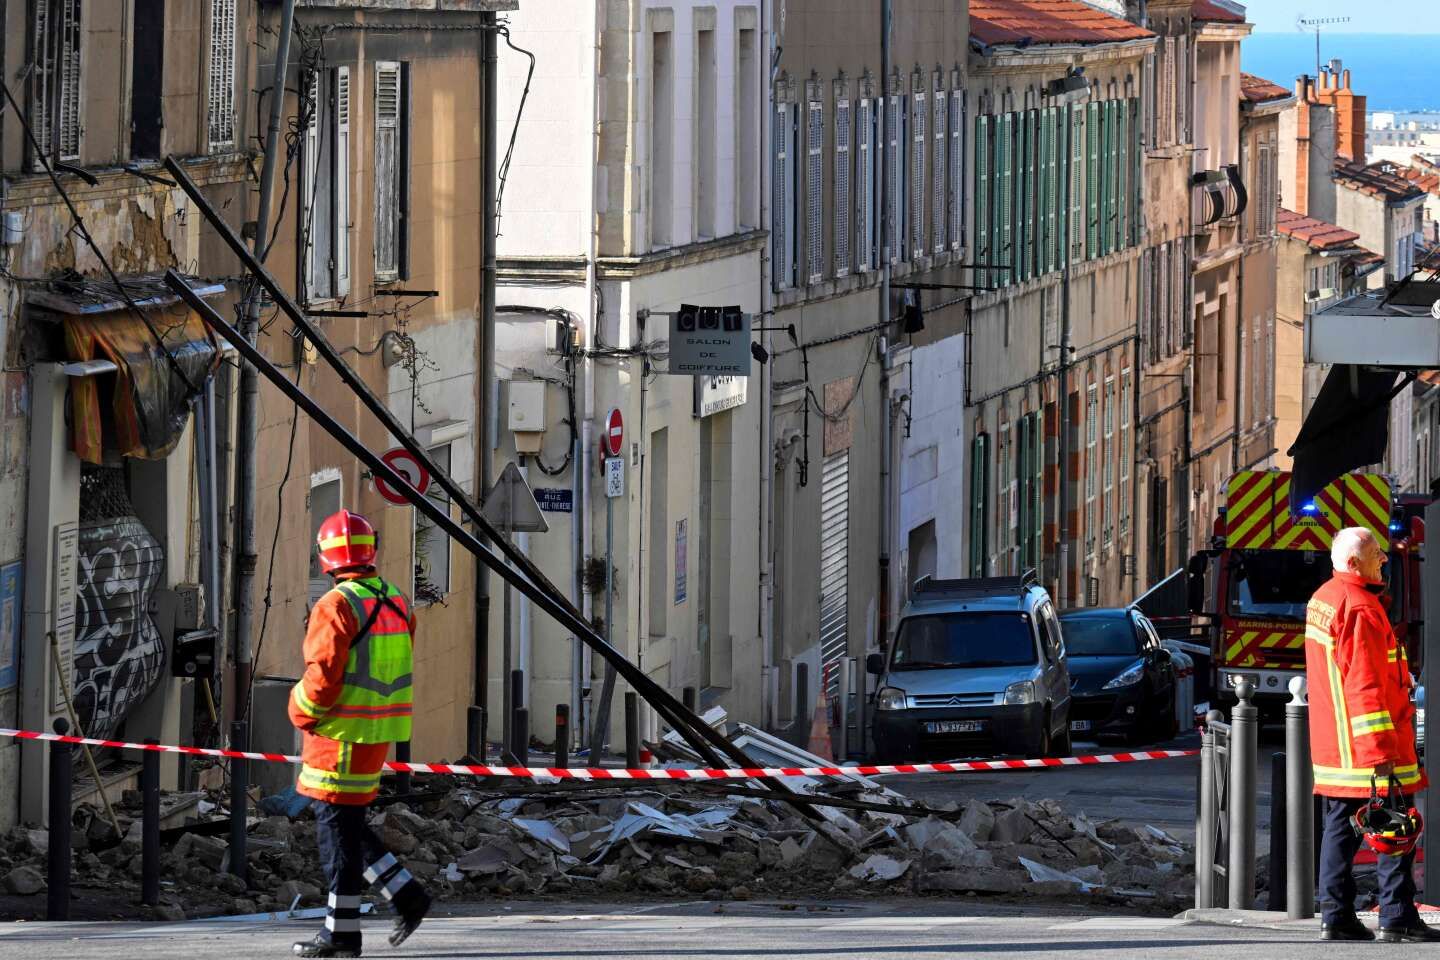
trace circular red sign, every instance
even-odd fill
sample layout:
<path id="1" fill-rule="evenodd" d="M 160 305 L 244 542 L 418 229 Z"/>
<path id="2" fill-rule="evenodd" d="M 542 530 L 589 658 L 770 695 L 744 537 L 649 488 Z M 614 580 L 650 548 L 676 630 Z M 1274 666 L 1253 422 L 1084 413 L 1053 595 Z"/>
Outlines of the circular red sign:
<path id="1" fill-rule="evenodd" d="M 431 479 L 428 472 L 411 453 L 402 448 L 393 448 L 382 455 L 381 460 L 408 482 L 415 491 L 423 495 L 428 488 Z M 396 489 L 380 477 L 376 475 L 374 482 L 377 493 L 389 502 L 399 505 L 407 505 L 411 503 L 404 493 Z"/>
<path id="2" fill-rule="evenodd" d="M 606 417 L 601 440 L 602 447 L 608 457 L 621 456 L 623 445 L 623 418 L 619 408 L 612 408 Z"/>

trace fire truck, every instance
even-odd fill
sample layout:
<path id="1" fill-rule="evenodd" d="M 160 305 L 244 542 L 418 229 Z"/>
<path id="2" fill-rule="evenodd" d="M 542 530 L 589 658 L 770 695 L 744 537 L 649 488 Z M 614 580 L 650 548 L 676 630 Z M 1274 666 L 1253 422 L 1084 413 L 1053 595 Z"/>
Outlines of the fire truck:
<path id="1" fill-rule="evenodd" d="M 1289 473 L 1277 471 L 1240 471 L 1229 480 L 1225 506 L 1219 511 L 1210 548 L 1190 558 L 1188 584 L 1192 632 L 1209 640 L 1211 705 L 1226 711 L 1236 700 L 1234 689 L 1243 681 L 1250 680 L 1256 691 L 1255 703 L 1267 717 L 1282 716 L 1290 679 L 1304 673 L 1304 615 L 1309 598 L 1331 575 L 1330 545 L 1337 531 L 1354 525 L 1370 529 L 1389 556 L 1385 599 L 1396 634 L 1406 645 L 1413 671 L 1420 668 L 1423 607 L 1420 589 L 1420 555 L 1424 537 L 1423 508 L 1429 497 L 1393 497 L 1389 480 L 1379 474 L 1355 473 L 1342 476 L 1305 503 L 1291 504 Z"/>

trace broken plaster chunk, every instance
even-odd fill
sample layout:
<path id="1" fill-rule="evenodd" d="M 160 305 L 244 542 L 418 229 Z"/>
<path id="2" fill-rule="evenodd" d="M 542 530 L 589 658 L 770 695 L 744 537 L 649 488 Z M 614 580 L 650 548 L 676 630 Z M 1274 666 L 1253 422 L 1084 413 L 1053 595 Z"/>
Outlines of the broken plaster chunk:
<path id="1" fill-rule="evenodd" d="M 856 879 L 871 882 L 888 882 L 898 879 L 908 871 L 912 864 L 910 860 L 900 860 L 881 854 L 873 854 L 862 863 L 851 868 L 849 874 Z"/>

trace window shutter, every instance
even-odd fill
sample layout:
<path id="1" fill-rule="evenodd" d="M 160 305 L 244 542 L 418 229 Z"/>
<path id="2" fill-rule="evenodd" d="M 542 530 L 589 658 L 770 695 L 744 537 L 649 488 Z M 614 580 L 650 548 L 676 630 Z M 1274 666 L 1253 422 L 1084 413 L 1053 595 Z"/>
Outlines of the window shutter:
<path id="1" fill-rule="evenodd" d="M 1159 113 L 1159 136 L 1162 143 L 1168 145 L 1176 142 L 1175 130 L 1177 103 L 1176 98 L 1177 80 L 1176 37 L 1166 37 L 1164 45 L 1163 82 L 1160 92 Z"/>
<path id="2" fill-rule="evenodd" d="M 998 237 L 1001 256 L 998 262 L 1009 266 L 1003 277 L 1004 286 L 1018 282 L 1018 254 L 1015 237 L 1014 169 L 1016 128 L 1016 114 L 1011 112 L 1004 115 L 998 141 L 1001 157 L 999 165 L 1000 181 L 997 206 L 999 217 Z"/>
<path id="3" fill-rule="evenodd" d="M 300 225 L 304 253 L 305 279 L 307 299 L 314 299 L 319 286 L 319 265 L 316 254 L 315 219 L 315 201 L 318 195 L 318 183 L 321 172 L 320 163 L 321 144 L 320 133 L 321 96 L 322 88 L 320 71 L 316 70 L 301 75 L 307 78 L 309 116 L 306 121 L 303 145 L 303 164 L 304 174 L 298 208 L 301 214 Z"/>
<path id="4" fill-rule="evenodd" d="M 918 259 L 924 256 L 926 249 L 925 210 L 927 133 L 928 107 L 925 93 L 912 94 L 911 105 L 911 116 L 909 170 L 909 250 L 911 259 Z"/>
<path id="5" fill-rule="evenodd" d="M 974 209 L 973 214 L 976 239 L 976 253 L 974 259 L 982 263 L 993 263 L 991 204 L 991 181 L 992 156 L 990 143 L 991 117 L 982 113 L 975 118 L 974 159 Z M 988 285 L 993 281 L 991 272 L 983 269 L 978 275 L 988 279 L 981 281 L 981 285 Z"/>
<path id="6" fill-rule="evenodd" d="M 789 257 L 790 241 L 789 228 L 790 194 L 791 189 L 789 156 L 791 148 L 790 139 L 789 104 L 778 100 L 774 106 L 774 123 L 773 140 L 774 158 L 772 211 L 772 256 L 773 284 L 776 290 L 788 289 L 793 284 L 792 265 Z"/>
<path id="7" fill-rule="evenodd" d="M 1136 192 L 1136 183 L 1132 180 L 1130 106 L 1130 100 L 1118 100 L 1116 104 L 1117 126 L 1115 153 L 1115 164 L 1117 173 L 1116 212 L 1116 250 L 1130 247 L 1130 220 L 1132 212 L 1129 198 Z"/>
<path id="8" fill-rule="evenodd" d="M 1070 193 L 1071 201 L 1069 237 L 1071 246 L 1070 256 L 1073 263 L 1084 259 L 1086 230 L 1085 208 L 1086 200 L 1085 186 L 1086 124 L 1086 110 L 1072 108 L 1071 131 L 1071 180 Z"/>
<path id="9" fill-rule="evenodd" d="M 350 288 L 350 225 L 351 217 L 350 202 L 351 94 L 350 71 L 349 66 L 340 66 L 335 69 L 335 127 L 333 196 L 334 200 L 334 228 L 335 296 L 346 296 Z"/>
<path id="10" fill-rule="evenodd" d="M 1143 198 L 1144 155 L 1141 143 L 1140 117 L 1142 106 L 1139 98 L 1131 98 L 1129 107 L 1132 127 L 1127 143 L 1128 158 L 1131 177 L 1127 200 L 1129 211 L 1128 221 L 1129 227 L 1129 245 L 1139 247 L 1143 238 Z"/>
<path id="11" fill-rule="evenodd" d="M 1122 121 L 1119 100 L 1112 100 L 1104 104 L 1107 116 L 1106 133 L 1106 159 L 1104 172 L 1107 180 L 1105 195 L 1106 202 L 1105 217 L 1105 249 L 1107 254 L 1114 252 L 1120 248 L 1119 231 L 1120 222 L 1119 205 L 1122 184 L 1119 148 L 1121 143 Z"/>
<path id="12" fill-rule="evenodd" d="M 1100 231 L 1101 145 L 1103 137 L 1101 104 L 1097 102 L 1088 103 L 1086 120 L 1087 152 L 1085 168 L 1085 194 L 1086 198 L 1085 223 L 1086 228 L 1085 259 L 1095 259 L 1100 253 Z"/>
<path id="13" fill-rule="evenodd" d="M 400 190 L 400 116 L 402 107 L 400 63 L 393 61 L 380 61 L 376 63 L 375 127 L 375 278 L 384 281 L 397 279 L 400 271 Z"/>
<path id="14" fill-rule="evenodd" d="M 857 154 L 857 167 L 858 187 L 856 200 L 857 234 L 858 248 L 855 259 L 857 270 L 863 274 L 878 265 L 878 258 L 875 253 L 876 238 L 875 231 L 875 164 L 873 99 L 861 99 L 858 105 L 855 128 L 855 147 Z"/>
<path id="15" fill-rule="evenodd" d="M 81 0 L 61 0 L 62 15 L 59 57 L 60 79 L 58 89 L 59 94 L 57 151 L 61 160 L 78 160 L 80 153 L 82 98 L 82 59 Z"/>
<path id="16" fill-rule="evenodd" d="M 888 191 L 886 207 L 887 222 L 886 235 L 890 264 L 898 264 L 903 258 L 903 212 L 906 206 L 903 199 L 905 159 L 901 148 L 903 144 L 903 99 L 897 95 L 887 97 L 885 116 L 886 138 L 885 148 L 888 155 Z"/>
<path id="17" fill-rule="evenodd" d="M 1038 207 L 1040 136 L 1040 111 L 1032 108 L 1026 115 L 1027 153 L 1024 174 L 1024 214 L 1026 225 L 1026 242 L 1024 254 L 1026 276 L 1032 278 L 1040 274 L 1044 264 L 1038 260 L 1041 248 L 1038 213 Z"/>
<path id="18" fill-rule="evenodd" d="M 934 94 L 933 110 L 931 195 L 933 252 L 940 255 L 946 248 L 947 211 L 948 207 L 946 185 L 948 167 L 946 154 L 947 138 L 947 99 L 944 91 L 937 90 Z"/>
<path id="19" fill-rule="evenodd" d="M 964 217 L 965 195 L 965 163 L 964 140 L 966 129 L 965 93 L 960 87 L 951 92 L 948 105 L 950 124 L 949 162 L 950 174 L 949 218 L 949 240 L 952 251 L 959 251 L 965 243 Z"/>
<path id="20" fill-rule="evenodd" d="M 972 444 L 970 534 L 970 564 L 972 577 L 986 576 L 988 548 L 987 538 L 988 526 L 985 519 L 990 516 L 989 504 L 988 435 L 982 433 L 976 436 Z"/>
<path id="21" fill-rule="evenodd" d="M 30 83 L 31 93 L 29 108 L 29 121 L 34 138 L 42 154 L 48 157 L 52 155 L 52 119 L 50 110 L 51 96 L 55 82 L 53 39 L 50 22 L 50 4 L 45 0 L 32 1 L 32 62 L 37 66 L 32 72 Z M 31 163 L 37 170 L 41 167 L 38 157 L 31 156 Z"/>
<path id="22" fill-rule="evenodd" d="M 1061 226 L 1063 222 L 1061 174 L 1065 164 L 1061 156 L 1061 137 L 1064 114 L 1058 107 L 1050 107 L 1049 112 L 1049 155 L 1046 176 L 1049 194 L 1046 223 L 1048 270 L 1052 272 L 1060 269 L 1064 252 Z"/>
<path id="23" fill-rule="evenodd" d="M 812 284 L 820 282 L 824 276 L 823 197 L 823 152 L 825 128 L 823 102 L 811 100 L 808 105 L 807 126 L 806 213 L 807 282 Z"/>
<path id="24" fill-rule="evenodd" d="M 1187 37 L 1182 36 L 1177 39 L 1176 51 L 1177 55 L 1176 126 L 1176 138 L 1178 142 L 1187 143 L 1191 140 L 1190 72 L 1190 51 Z"/>
<path id="25" fill-rule="evenodd" d="M 851 242 L 852 230 L 850 213 L 852 208 L 851 187 L 852 156 L 851 151 L 852 134 L 850 101 L 845 98 L 837 99 L 835 113 L 835 155 L 833 212 L 834 276 L 841 277 L 848 275 L 851 267 Z"/>
<path id="26" fill-rule="evenodd" d="M 235 66 L 236 0 L 211 0 L 208 84 L 208 138 L 211 151 L 235 146 Z"/>
<path id="27" fill-rule="evenodd" d="M 1141 127 L 1144 145 L 1151 149 L 1157 146 L 1155 126 L 1156 86 L 1156 54 L 1153 50 L 1145 54 L 1142 77 L 1143 89 L 1142 93 L 1144 110 Z"/>

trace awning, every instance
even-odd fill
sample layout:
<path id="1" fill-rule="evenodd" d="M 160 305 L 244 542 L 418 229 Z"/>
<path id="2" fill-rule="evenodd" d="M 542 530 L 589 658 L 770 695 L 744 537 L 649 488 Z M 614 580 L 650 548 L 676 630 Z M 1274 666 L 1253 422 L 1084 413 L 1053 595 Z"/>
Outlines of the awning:
<path id="1" fill-rule="evenodd" d="M 1291 483 L 1291 502 L 1304 503 L 1313 499 L 1322 489 L 1347 472 L 1382 462 L 1388 445 L 1389 402 L 1412 378 L 1406 377 L 1397 388 L 1397 371 L 1337 363 L 1331 369 L 1288 454 L 1293 458 L 1293 475 Z"/>
<path id="2" fill-rule="evenodd" d="M 71 378 L 72 448 L 83 461 L 102 464 L 106 452 L 144 459 L 163 459 L 173 450 L 185 428 L 195 396 L 217 365 L 220 354 L 215 339 L 196 314 L 174 297 L 150 291 L 148 277 L 125 282 L 136 311 L 106 294 L 108 285 L 72 281 L 35 292 L 27 300 L 63 326 L 66 358 L 72 361 L 110 360 L 116 371 Z M 223 286 L 201 288 L 203 294 L 223 293 Z M 165 346 L 157 343 L 156 332 Z"/>

